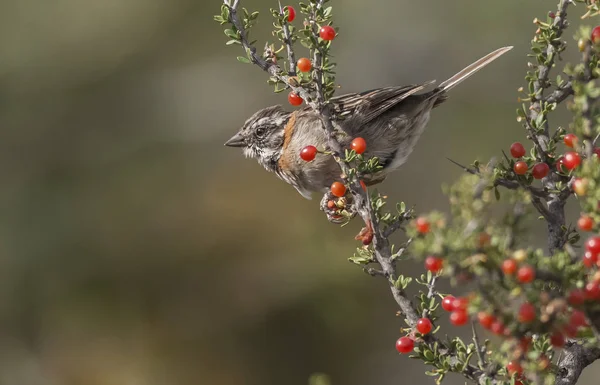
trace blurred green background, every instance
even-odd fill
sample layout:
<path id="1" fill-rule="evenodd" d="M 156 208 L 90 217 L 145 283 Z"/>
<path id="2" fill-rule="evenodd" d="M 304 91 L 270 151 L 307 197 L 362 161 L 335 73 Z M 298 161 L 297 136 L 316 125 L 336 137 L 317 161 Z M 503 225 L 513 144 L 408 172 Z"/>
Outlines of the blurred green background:
<path id="1" fill-rule="evenodd" d="M 357 222 L 343 229 L 329 224 L 317 207 L 319 196 L 310 202 L 237 151 L 222 145 L 256 109 L 285 101 L 285 95 L 273 95 L 259 69 L 236 62 L 239 47 L 226 47 L 221 27 L 211 20 L 221 5 L 219 0 L 53 0 L 7 0 L 0 2 L 0 300 L 0 385 L 210 384 L 301 385 L 315 372 L 327 372 L 335 385 L 433 383 L 424 367 L 396 354 L 394 347 L 401 323 L 386 285 L 347 262 L 356 245 L 352 238 L 361 225 Z M 476 158 L 487 160 L 525 135 L 515 119 L 517 88 L 524 84 L 528 45 L 535 29 L 531 19 L 545 16 L 557 1 L 442 1 L 348 0 L 332 2 L 340 33 L 334 44 L 342 93 L 374 87 L 444 79 L 489 51 L 510 44 L 516 49 L 453 91 L 450 101 L 434 112 L 429 128 L 408 163 L 381 187 L 395 201 L 403 200 L 421 211 L 448 208 L 439 186 L 454 181 L 462 171 L 445 160 L 446 156 L 467 164 Z M 241 3 L 262 13 L 255 35 L 262 45 L 269 36 L 268 8 L 277 4 L 270 0 L 246 0 Z M 404 263 L 401 269 L 416 272 L 422 267 Z M 460 377 L 450 377 L 450 383 L 464 383 Z"/>

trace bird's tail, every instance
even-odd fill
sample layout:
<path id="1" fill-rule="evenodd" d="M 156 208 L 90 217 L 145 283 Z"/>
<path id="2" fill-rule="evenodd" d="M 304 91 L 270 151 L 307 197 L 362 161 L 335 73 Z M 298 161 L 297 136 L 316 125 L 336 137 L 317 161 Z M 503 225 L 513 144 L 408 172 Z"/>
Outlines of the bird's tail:
<path id="1" fill-rule="evenodd" d="M 513 48 L 512 46 L 508 46 L 496 50 L 490 53 L 479 59 L 462 70 L 447 80 L 441 83 L 437 88 L 440 91 L 447 91 L 471 76 L 472 75 Z"/>

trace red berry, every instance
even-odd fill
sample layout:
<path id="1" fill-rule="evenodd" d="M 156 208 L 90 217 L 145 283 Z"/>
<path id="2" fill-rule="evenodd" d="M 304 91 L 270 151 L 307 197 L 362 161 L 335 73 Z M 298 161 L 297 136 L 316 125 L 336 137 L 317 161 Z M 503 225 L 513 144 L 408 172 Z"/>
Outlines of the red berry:
<path id="1" fill-rule="evenodd" d="M 449 296 L 445 296 L 442 301 L 442 308 L 447 311 L 451 313 L 454 309 L 453 305 L 454 303 L 455 297 L 451 295 L 447 295 Z"/>
<path id="2" fill-rule="evenodd" d="M 559 348 L 564 346 L 566 341 L 564 336 L 561 332 L 557 331 L 553 333 L 552 333 L 550 337 L 550 343 L 555 347 Z"/>
<path id="3" fill-rule="evenodd" d="M 590 282 L 586 284 L 585 289 L 586 299 L 591 300 L 600 300 L 600 283 L 596 282 Z"/>
<path id="4" fill-rule="evenodd" d="M 329 26 L 324 26 L 320 28 L 319 35 L 321 39 L 325 40 L 330 41 L 334 39 L 336 35 L 336 33 L 333 27 Z"/>
<path id="5" fill-rule="evenodd" d="M 525 265 L 518 269 L 517 274 L 517 280 L 522 283 L 528 283 L 532 282 L 535 278 L 535 272 L 534 268 L 528 265 Z"/>
<path id="6" fill-rule="evenodd" d="M 595 236 L 588 238 L 585 244 L 585 249 L 595 254 L 600 254 L 600 236 Z"/>
<path id="7" fill-rule="evenodd" d="M 491 324 L 490 329 L 491 332 L 497 335 L 503 335 L 505 331 L 505 327 L 501 320 L 496 320 Z"/>
<path id="8" fill-rule="evenodd" d="M 528 170 L 528 166 L 526 162 L 522 161 L 519 161 L 515 163 L 514 168 L 513 168 L 515 173 L 518 175 L 522 175 L 526 174 Z"/>
<path id="9" fill-rule="evenodd" d="M 293 106 L 298 106 L 302 104 L 303 100 L 299 95 L 292 91 L 288 94 L 288 102 Z"/>
<path id="10" fill-rule="evenodd" d="M 462 310 L 456 310 L 451 312 L 450 317 L 450 321 L 453 325 L 457 326 L 461 326 L 467 323 L 468 319 L 468 315 L 466 311 Z"/>
<path id="11" fill-rule="evenodd" d="M 304 58 L 300 58 L 297 62 L 297 66 L 300 72 L 309 72 L 312 68 L 312 64 L 310 60 L 311 59 L 306 58 L 302 57 Z"/>
<path id="12" fill-rule="evenodd" d="M 453 300 L 452 306 L 454 311 L 466 311 L 468 307 L 469 302 L 467 298 L 463 297 L 458 297 Z"/>
<path id="13" fill-rule="evenodd" d="M 291 6 L 287 6 L 283 9 L 288 11 L 288 16 L 287 20 L 288 22 L 292 22 L 295 19 L 296 13 L 295 9 Z"/>
<path id="14" fill-rule="evenodd" d="M 534 306 L 530 303 L 526 302 L 521 305 L 519 310 L 518 317 L 519 321 L 523 323 L 530 323 L 534 321 L 536 317 L 536 310 Z"/>
<path id="15" fill-rule="evenodd" d="M 523 369 L 519 362 L 513 360 L 508 363 L 506 368 L 509 374 L 509 375 L 518 374 L 522 374 L 523 370 Z"/>
<path id="16" fill-rule="evenodd" d="M 318 151 L 316 147 L 311 145 L 310 145 L 303 148 L 300 153 L 300 157 L 304 160 L 308 162 L 314 160 Z"/>
<path id="17" fill-rule="evenodd" d="M 343 183 L 339 182 L 333 182 L 330 188 L 331 192 L 334 196 L 341 197 L 345 196 L 346 191 L 346 187 Z"/>
<path id="18" fill-rule="evenodd" d="M 588 325 L 587 320 L 585 313 L 579 310 L 573 310 L 573 311 L 571 315 L 569 323 L 574 326 L 577 327 L 583 327 Z"/>
<path id="19" fill-rule="evenodd" d="M 596 26 L 592 31 L 591 35 L 591 39 L 594 44 L 598 44 L 596 43 L 600 42 L 600 26 Z"/>
<path id="20" fill-rule="evenodd" d="M 593 153 L 596 155 L 597 159 L 599 159 L 600 161 L 600 147 L 596 147 L 593 149 Z"/>
<path id="21" fill-rule="evenodd" d="M 563 160 L 564 167 L 568 169 L 568 170 L 572 170 L 576 168 L 580 165 L 581 161 L 581 159 L 580 155 L 576 152 L 571 151 L 564 154 L 564 162 Z"/>
<path id="22" fill-rule="evenodd" d="M 414 348 L 414 340 L 408 337 L 400 337 L 396 342 L 396 349 L 399 353 L 404 354 L 410 353 Z"/>
<path id="23" fill-rule="evenodd" d="M 355 151 L 358 154 L 363 154 L 366 149 L 366 142 L 363 138 L 359 137 L 356 137 L 351 143 L 351 149 Z"/>
<path id="24" fill-rule="evenodd" d="M 489 330 L 491 326 L 496 319 L 493 315 L 485 312 L 479 312 L 478 315 L 478 319 L 481 326 Z"/>
<path id="25" fill-rule="evenodd" d="M 596 254 L 588 250 L 584 254 L 583 259 L 583 263 L 585 267 L 590 268 L 594 267 L 598 261 L 598 254 Z"/>
<path id="26" fill-rule="evenodd" d="M 432 322 L 427 318 L 420 318 L 417 323 L 416 328 L 418 332 L 424 335 L 428 334 L 432 329 L 433 327 Z"/>
<path id="27" fill-rule="evenodd" d="M 336 208 L 337 208 L 337 207 L 334 201 L 333 200 L 329 200 L 327 203 L 327 205 L 328 209 L 332 210 Z"/>
<path id="28" fill-rule="evenodd" d="M 428 256 L 425 260 L 425 266 L 426 270 L 433 272 L 431 273 L 436 273 L 442 269 L 444 260 L 441 258 L 433 256 Z"/>
<path id="29" fill-rule="evenodd" d="M 554 19 L 556 16 L 557 15 L 553 12 L 549 12 L 548 16 L 552 19 Z"/>
<path id="30" fill-rule="evenodd" d="M 585 300 L 585 294 L 584 290 L 580 289 L 574 289 L 569 292 L 568 299 L 568 303 L 572 306 L 577 306 L 583 304 Z"/>
<path id="31" fill-rule="evenodd" d="M 521 143 L 517 142 L 514 142 L 510 147 L 510 151 L 511 155 L 515 158 L 519 158 L 524 156 L 526 152 L 525 148 L 524 147 Z"/>
<path id="32" fill-rule="evenodd" d="M 591 217 L 584 215 L 582 215 L 578 220 L 577 224 L 579 228 L 583 231 L 591 231 L 593 227 L 594 223 L 593 219 Z"/>
<path id="33" fill-rule="evenodd" d="M 564 142 L 567 147 L 574 148 L 574 147 L 578 140 L 577 136 L 573 134 L 566 134 L 563 139 Z"/>
<path id="34" fill-rule="evenodd" d="M 418 232 L 422 234 L 429 232 L 430 226 L 430 225 L 426 218 L 422 217 L 418 217 L 415 222 L 416 226 Z"/>
<path id="35" fill-rule="evenodd" d="M 535 179 L 541 179 L 547 176 L 547 175 L 549 171 L 549 166 L 545 163 L 538 163 L 536 164 L 535 164 L 532 170 L 532 174 Z"/>
<path id="36" fill-rule="evenodd" d="M 507 259 L 502 262 L 501 268 L 504 274 L 507 275 L 513 275 L 517 269 L 517 262 L 513 259 Z"/>

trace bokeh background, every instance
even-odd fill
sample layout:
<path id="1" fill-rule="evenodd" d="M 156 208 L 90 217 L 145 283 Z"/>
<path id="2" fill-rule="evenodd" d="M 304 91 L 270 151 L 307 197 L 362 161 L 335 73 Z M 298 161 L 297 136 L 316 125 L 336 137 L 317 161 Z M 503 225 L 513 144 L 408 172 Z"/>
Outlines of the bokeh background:
<path id="1" fill-rule="evenodd" d="M 236 62 L 239 47 L 226 47 L 221 27 L 211 20 L 221 5 L 219 0 L 53 0 L 5 0 L 0 3 L 0 377 L 0 385 L 180 385 L 195 384 L 240 385 L 306 384 L 311 373 L 326 372 L 335 385 L 431 383 L 422 366 L 394 353 L 401 323 L 386 284 L 347 262 L 356 245 L 352 238 L 360 223 L 341 229 L 328 223 L 317 207 L 318 199 L 309 201 L 224 143 L 256 109 L 285 101 L 285 95 L 273 95 L 259 69 Z M 533 17 L 544 17 L 555 2 L 535 0 L 507 1 L 456 0 L 452 1 L 342 0 L 332 3 L 341 32 L 333 45 L 342 91 L 352 92 L 379 86 L 444 79 L 482 55 L 505 44 L 516 49 L 456 89 L 449 102 L 435 111 L 428 129 L 408 163 L 381 187 L 395 201 L 402 200 L 422 211 L 448 208 L 440 187 L 462 174 L 445 157 L 468 163 L 477 158 L 485 161 L 525 135 L 515 119 L 517 88 L 524 84 L 528 45 L 534 31 Z M 261 45 L 270 37 L 266 16 L 273 0 L 246 0 L 241 3 L 264 13 L 255 33 Z M 405 263 L 403 270 L 417 272 L 421 267 Z M 593 369 L 589 369 L 581 383 L 591 383 Z M 450 377 L 450 383 L 464 383 L 460 377 Z"/>

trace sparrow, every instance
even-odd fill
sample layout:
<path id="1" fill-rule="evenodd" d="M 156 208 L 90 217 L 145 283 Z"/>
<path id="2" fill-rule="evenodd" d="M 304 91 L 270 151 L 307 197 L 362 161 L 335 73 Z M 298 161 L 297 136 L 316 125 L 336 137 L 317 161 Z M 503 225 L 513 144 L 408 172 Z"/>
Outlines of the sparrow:
<path id="1" fill-rule="evenodd" d="M 404 86 L 392 86 L 338 96 L 330 99 L 332 121 L 342 148 L 349 148 L 350 142 L 357 137 L 362 137 L 367 142 L 367 149 L 364 154 L 365 158 L 377 157 L 382 168 L 374 175 L 361 175 L 361 179 L 369 186 L 382 182 L 388 174 L 405 163 L 429 121 L 431 110 L 446 101 L 448 91 L 513 48 L 509 46 L 498 49 L 484 56 L 429 91 L 424 91 L 436 81 Z M 294 187 L 303 197 L 310 199 L 313 192 L 326 193 L 334 181 L 341 181 L 341 170 L 332 156 L 319 153 L 314 160 L 307 162 L 300 158 L 300 151 L 309 144 L 321 149 L 327 149 L 327 137 L 320 116 L 308 106 L 289 113 L 278 105 L 262 109 L 252 115 L 237 133 L 226 142 L 226 146 L 242 148 L 246 157 L 254 158 L 267 170 L 274 173 L 281 179 Z"/>

